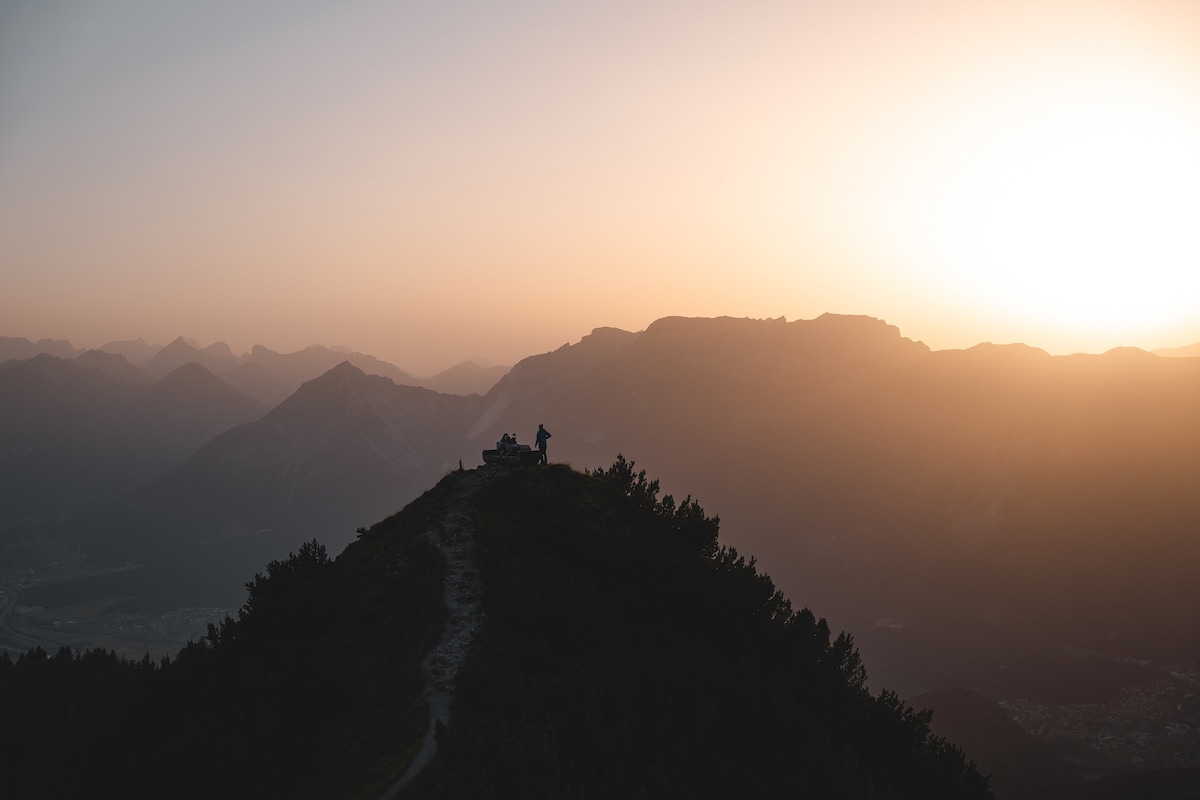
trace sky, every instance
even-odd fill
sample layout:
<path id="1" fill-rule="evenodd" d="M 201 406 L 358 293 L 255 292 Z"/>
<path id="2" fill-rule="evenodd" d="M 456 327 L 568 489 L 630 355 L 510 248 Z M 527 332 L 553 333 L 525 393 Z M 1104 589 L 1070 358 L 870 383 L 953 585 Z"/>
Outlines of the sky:
<path id="1" fill-rule="evenodd" d="M 944 2 L 940 0 L 560 3 L 547 1 L 209 0 L 203 3 L 162 0 L 0 0 L 0 336 L 68 339 L 79 348 L 132 337 L 163 345 L 176 337 L 291 352 L 316 343 L 351 347 L 427 375 L 470 357 L 504 365 L 573 342 L 601 325 L 636 330 L 669 315 L 811 318 L 827 312 L 879 316 L 935 349 L 1020 341 L 1057 353 L 1200 343 L 1200 4 L 1192 0 Z"/>

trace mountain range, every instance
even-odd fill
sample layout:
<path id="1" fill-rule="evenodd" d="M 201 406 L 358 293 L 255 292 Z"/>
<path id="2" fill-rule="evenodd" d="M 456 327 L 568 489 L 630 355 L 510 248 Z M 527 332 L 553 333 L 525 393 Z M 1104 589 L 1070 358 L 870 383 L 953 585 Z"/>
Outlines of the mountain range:
<path id="1" fill-rule="evenodd" d="M 21 338 L 0 336 L 0 363 L 23 360 L 39 355 L 50 355 L 64 359 L 88 358 L 94 361 L 96 352 L 120 357 L 137 371 L 125 371 L 134 380 L 158 379 L 188 363 L 198 363 L 236 389 L 270 407 L 276 405 L 296 390 L 304 382 L 318 376 L 344 361 L 348 361 L 369 374 L 382 375 L 401 385 L 420 386 L 444 393 L 461 394 L 484 394 L 509 368 L 502 366 L 482 366 L 471 361 L 465 361 L 431 377 L 419 378 L 387 362 L 367 354 L 317 345 L 292 353 L 278 353 L 258 344 L 239 357 L 222 341 L 202 348 L 181 336 L 164 346 L 146 344 L 142 339 L 109 342 L 93 351 L 74 348 L 69 341 L 45 339 L 35 342 Z"/>
<path id="2" fill-rule="evenodd" d="M 160 609 L 175 605 L 236 605 L 241 585 L 259 565 L 315 536 L 337 553 L 356 537 L 356 530 L 402 506 L 461 463 L 470 468 L 506 431 L 529 443 L 539 422 L 552 432 L 549 459 L 583 467 L 608 463 L 621 452 L 657 477 L 668 492 L 696 497 L 722 518 L 723 541 L 751 555 L 787 594 L 853 634 L 875 684 L 910 694 L 967 685 L 993 696 L 1019 696 L 1086 704 L 1130 686 L 1171 664 L 1200 660 L 1200 609 L 1193 584 L 1200 567 L 1200 414 L 1200 360 L 1122 348 L 1100 355 L 1051 356 L 1031 346 L 982 344 L 965 350 L 933 351 L 877 318 L 826 315 L 810 321 L 663 318 L 639 333 L 601 327 L 574 344 L 522 360 L 483 395 L 448 395 L 371 374 L 347 359 L 302 384 L 282 402 L 210 437 L 172 463 L 165 457 L 130 481 L 102 457 L 72 470 L 73 485 L 98 487 L 69 520 L 46 518 L 54 503 L 13 514 L 55 470 L 56 457 L 4 501 L 9 541 L 35 532 L 78 546 L 95 561 L 144 567 L 21 590 L 23 601 L 51 608 L 95 596 L 123 597 L 125 608 Z M 22 385 L 9 376 L 53 367 L 80 379 L 81 365 L 47 356 L 0 368 L 0 397 L 6 421 L 41 412 L 68 426 L 62 440 L 91 442 L 104 452 L 106 423 L 89 418 L 64 376 Z M 108 359 L 89 391 L 124 409 L 155 384 L 119 380 L 120 362 Z M 27 452 L 5 431 L 3 465 Z M 179 377 L 200 381 L 199 366 Z"/>

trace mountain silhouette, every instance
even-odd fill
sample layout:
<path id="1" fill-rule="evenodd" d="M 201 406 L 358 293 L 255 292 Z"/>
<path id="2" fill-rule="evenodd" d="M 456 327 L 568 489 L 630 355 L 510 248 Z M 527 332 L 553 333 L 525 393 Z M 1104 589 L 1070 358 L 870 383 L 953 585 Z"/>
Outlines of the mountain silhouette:
<path id="1" fill-rule="evenodd" d="M 387 377 L 399 384 L 417 386 L 448 394 L 484 394 L 507 372 L 508 367 L 480 365 L 470 361 L 460 363 L 430 378 L 420 379 L 394 365 L 368 354 L 317 345 L 292 353 L 278 353 L 256 344 L 248 354 L 236 355 L 226 342 L 217 342 L 202 348 L 184 337 L 178 337 L 167 346 L 147 344 L 143 339 L 111 341 L 96 349 L 101 352 L 122 356 L 146 376 L 141 380 L 155 380 L 188 363 L 199 363 L 237 389 L 270 407 L 282 402 L 304 382 L 322 374 L 343 361 L 348 361 L 368 373 Z M 68 360 L 84 354 L 67 341 L 46 339 L 34 342 L 22 338 L 0 337 L 0 363 L 25 360 L 43 353 Z"/>
<path id="2" fill-rule="evenodd" d="M 1200 518 L 1191 490 L 1200 480 L 1200 418 L 1193 410 L 1200 393 L 1200 361 L 1119 350 L 1104 355 L 1054 357 L 1029 346 L 984 344 L 966 350 L 932 351 L 877 318 L 825 315 L 812 321 L 663 318 L 639 333 L 600 328 L 577 343 L 522 360 L 483 397 L 452 397 L 369 377 L 345 364 L 307 385 L 261 420 L 218 436 L 135 506 L 171 513 L 174 521 L 124 527 L 163 531 L 155 540 L 227 540 L 266 530 L 285 551 L 316 535 L 338 548 L 363 521 L 393 510 L 461 459 L 468 466 L 506 430 L 529 441 L 540 422 L 553 432 L 551 459 L 583 466 L 608 462 L 616 451 L 631 452 L 673 492 L 685 487 L 721 512 L 731 544 L 756 554 L 785 592 L 805 594 L 838 625 L 859 631 L 859 646 L 883 684 L 917 691 L 949 685 L 989 686 L 995 691 L 1090 685 L 1087 680 L 1063 680 L 1076 667 L 1055 655 L 1060 643 L 1143 660 L 1200 653 L 1200 612 L 1190 600 L 1192 575 L 1200 568 L 1200 546 L 1192 535 Z M 248 570 L 271 554 L 265 550 L 246 555 Z"/>
<path id="3" fill-rule="evenodd" d="M 963 350 L 933 351 L 879 319 L 826 315 L 812 321 L 666 318 L 637 333 L 600 328 L 579 342 L 522 360 L 484 396 L 456 397 L 403 386 L 344 364 L 315 379 L 260 419 L 221 433 L 145 492 L 120 492 L 119 513 L 79 519 L 69 534 L 98 563 L 145 566 L 97 578 L 22 591 L 23 598 L 53 609 L 94 597 L 129 597 L 144 610 L 203 605 L 234 607 L 246 578 L 260 565 L 316 536 L 337 552 L 363 524 L 401 507 L 460 462 L 471 467 L 504 431 L 530 442 L 539 422 L 554 432 L 549 460 L 581 467 L 610 462 L 616 452 L 631 453 L 676 496 L 690 493 L 721 514 L 725 542 L 754 556 L 784 592 L 821 611 L 835 628 L 853 631 L 875 689 L 888 686 L 905 696 L 967 685 L 991 697 L 1022 696 L 1048 704 L 1102 702 L 1168 668 L 1200 658 L 1200 609 L 1194 601 L 1194 577 L 1200 570 L 1200 512 L 1193 489 L 1200 484 L 1200 360 L 1157 357 L 1124 347 L 1102 355 L 1051 356 L 1030 346 L 983 344 Z M 119 496 L 109 478 L 81 483 L 113 461 L 71 462 L 79 487 Z M 86 441 L 98 428 L 80 405 L 62 429 Z M 47 400 L 28 412 L 32 418 L 67 401 L 69 383 L 46 383 Z M 9 499 L 22 503 L 42 484 L 17 480 Z M 38 480 L 57 481 L 66 468 L 51 458 L 39 473 Z M 4 394 L 10 364 L 0 371 L 0 404 Z"/>
<path id="4" fill-rule="evenodd" d="M 204 561 L 230 561 L 228 590 L 244 581 L 232 567 L 262 560 L 318 535 L 340 550 L 361 523 L 395 510 L 397 497 L 412 496 L 459 462 L 442 457 L 446 442 L 459 438 L 476 400 L 395 384 L 385 377 L 369 375 L 346 361 L 318 378 L 308 381 L 293 395 L 259 419 L 225 430 L 134 498 L 135 520 L 118 516 L 106 522 L 110 543 L 131 558 L 148 547 L 168 561 L 197 547 L 208 547 Z M 92 532 L 92 547 L 99 546 L 100 533 Z"/>
<path id="5" fill-rule="evenodd" d="M 420 385 L 431 390 L 443 393 L 464 395 L 473 394 L 485 395 L 511 368 L 503 366 L 482 366 L 471 361 L 467 361 L 449 368 L 429 378 L 420 381 Z"/>
<path id="6" fill-rule="evenodd" d="M 116 340 L 103 344 L 98 349 L 105 352 L 124 356 L 132 365 L 139 366 L 147 363 L 162 349 L 162 345 L 155 345 L 147 344 L 141 337 L 131 340 Z"/>
<path id="7" fill-rule="evenodd" d="M 291 395 L 299 387 L 288 380 L 273 373 L 259 363 L 242 363 L 234 370 L 221 376 L 224 381 L 241 392 L 257 400 L 269 408 L 274 407 Z"/>
<path id="8" fill-rule="evenodd" d="M 230 353 L 227 357 L 219 349 L 215 352 L 203 351 L 189 344 L 181 335 L 157 353 L 153 357 L 143 368 L 150 376 L 161 377 L 189 363 L 198 363 L 214 374 L 221 374 L 231 372 L 238 366 L 238 361 Z"/>
<path id="9" fill-rule="evenodd" d="M 171 448 L 172 453 L 163 459 L 173 464 L 190 455 L 218 435 L 232 428 L 260 417 L 266 410 L 262 404 L 238 391 L 199 363 L 190 362 L 169 373 L 148 389 L 136 411 L 142 421 L 138 433 L 152 438 Z"/>
<path id="10" fill-rule="evenodd" d="M 10 724 L 0 727 L 0 743 L 7 755 L 6 798 L 118 793 L 125 797 L 159 797 L 167 784 L 177 797 L 667 797 L 986 798 L 988 784 L 954 745 L 930 734 L 927 717 L 888 692 L 870 693 L 850 636 L 836 635 L 807 608 L 797 612 L 763 572 L 718 541 L 718 523 L 693 502 L 658 497 L 657 485 L 620 458 L 611 468 L 583 474 L 557 464 L 540 470 L 457 469 L 400 512 L 366 530 L 334 560 L 313 541 L 254 577 L 241 610 L 169 659 L 125 662 L 102 650 L 0 656 L 0 692 Z M 364 377 L 341 367 L 323 383 L 350 387 Z"/>
<path id="11" fill-rule="evenodd" d="M 214 358 L 225 360 L 236 361 L 239 360 L 226 342 L 216 342 L 200 349 L 201 352 Z"/>
<path id="12" fill-rule="evenodd" d="M 45 354 L 60 358 L 73 358 L 80 353 L 66 340 L 44 339 L 34 342 L 24 338 L 0 336 L 0 363 L 12 360 L 25 360 L 41 354 Z"/>
<path id="13" fill-rule="evenodd" d="M 139 454 L 120 449 L 130 409 L 145 389 L 144 384 L 118 378 L 103 370 L 94 369 L 46 354 L 0 368 L 0 471 L 0 518 L 12 523 L 28 518 L 71 513 L 90 502 L 127 489 L 137 480 L 146 478 Z"/>
<path id="14" fill-rule="evenodd" d="M 62 359 L 43 354 L 0 370 L 0 453 L 0 517 L 11 521 L 78 513 L 98 503 L 107 503 L 154 479 L 228 427 L 249 421 L 263 414 L 262 405 L 232 389 L 197 364 L 187 365 L 154 383 L 120 357 L 92 350 L 75 359 Z"/>
<path id="15" fill-rule="evenodd" d="M 318 344 L 290 354 L 277 353 L 257 344 L 248 355 L 247 363 L 260 366 L 272 374 L 277 375 L 290 385 L 294 387 L 325 373 L 343 362 L 348 362 L 367 373 L 384 377 L 402 385 L 416 385 L 417 381 L 412 376 L 391 364 L 365 354 L 339 352 Z"/>
<path id="16" fill-rule="evenodd" d="M 1200 544 L 1188 533 L 1200 525 L 1200 511 L 1187 488 L 1200 480 L 1200 417 L 1193 410 L 1200 393 L 1200 362 L 1119 351 L 1097 356 L 1054 357 L 1024 345 L 983 345 L 963 351 L 931 351 L 877 319 L 827 315 L 812 321 L 670 319 L 658 321 L 639 334 L 603 336 L 520 362 L 484 399 L 484 410 L 467 434 L 481 447 L 500 430 L 532 431 L 542 421 L 556 433 L 554 457 L 577 464 L 603 463 L 614 449 L 632 452 L 672 490 L 685 487 L 721 511 L 732 544 L 755 553 L 788 593 L 803 591 L 840 624 L 859 630 L 865 656 L 890 663 L 877 671 L 885 680 L 915 690 L 938 685 L 1032 679 L 1022 668 L 996 673 L 1004 649 L 1037 643 L 1051 663 L 1060 642 L 1139 659 L 1200 653 L 1200 610 L 1189 600 L 1191 576 L 1200 566 Z M 921 654 L 922 663 L 902 667 L 905 651 Z M 875 626 L 883 617 L 905 620 L 906 627 Z"/>
<path id="17" fill-rule="evenodd" d="M 1163 348 L 1154 350 L 1153 354 L 1168 357 L 1200 357 L 1200 343 L 1196 343 L 1188 346 L 1172 348 Z"/>
<path id="18" fill-rule="evenodd" d="M 120 380 L 136 383 L 149 383 L 154 379 L 142 370 L 132 365 L 124 355 L 110 353 L 100 350 L 88 350 L 76 357 L 73 361 L 80 366 L 101 371 Z"/>

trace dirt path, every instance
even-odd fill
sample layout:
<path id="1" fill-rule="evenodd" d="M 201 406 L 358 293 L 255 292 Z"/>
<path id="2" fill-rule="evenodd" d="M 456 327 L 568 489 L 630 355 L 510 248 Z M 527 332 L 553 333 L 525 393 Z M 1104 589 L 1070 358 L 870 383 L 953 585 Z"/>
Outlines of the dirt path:
<path id="1" fill-rule="evenodd" d="M 480 468 L 460 475 L 439 519 L 427 529 L 426 535 L 445 557 L 447 570 L 444 586 L 444 600 L 448 615 L 439 641 L 422 662 L 425 684 L 424 694 L 430 709 L 430 720 L 422 746 L 404 774 L 382 794 L 380 800 L 387 800 L 416 777 L 430 762 L 438 751 L 435 736 L 437 723 L 448 724 L 457 673 L 466 656 L 474 633 L 480 621 L 479 599 L 480 587 L 479 576 L 473 562 L 473 528 L 467 501 L 470 495 L 494 473 L 488 468 Z"/>

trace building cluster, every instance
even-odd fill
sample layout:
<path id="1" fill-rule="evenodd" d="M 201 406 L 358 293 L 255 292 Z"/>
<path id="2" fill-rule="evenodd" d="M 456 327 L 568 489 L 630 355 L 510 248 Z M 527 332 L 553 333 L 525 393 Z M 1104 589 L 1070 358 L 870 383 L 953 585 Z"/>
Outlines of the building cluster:
<path id="1" fill-rule="evenodd" d="M 1084 773 L 1099 773 L 1200 766 L 1200 663 L 1181 663 L 1158 670 L 1152 680 L 1127 687 L 1106 701 L 1086 704 L 1056 705 L 1025 699 L 1012 699 L 1001 702 L 1008 714 L 1029 733 L 1064 755 Z"/>

